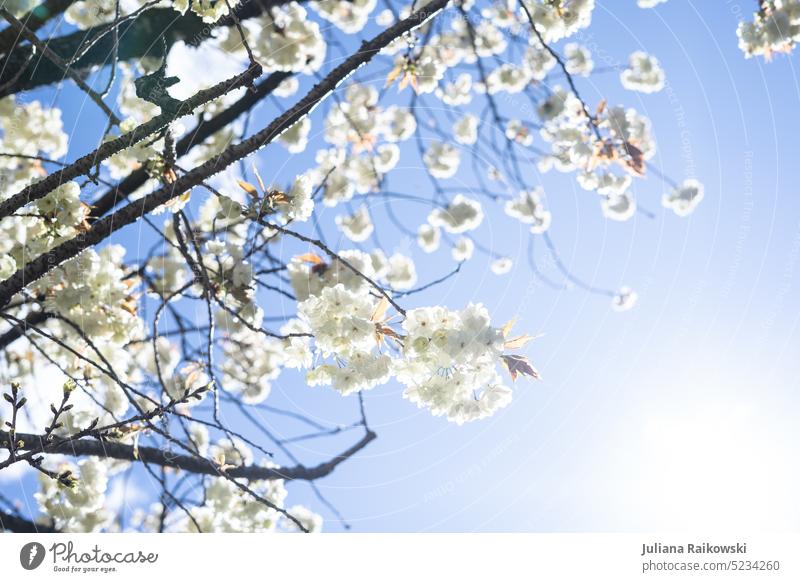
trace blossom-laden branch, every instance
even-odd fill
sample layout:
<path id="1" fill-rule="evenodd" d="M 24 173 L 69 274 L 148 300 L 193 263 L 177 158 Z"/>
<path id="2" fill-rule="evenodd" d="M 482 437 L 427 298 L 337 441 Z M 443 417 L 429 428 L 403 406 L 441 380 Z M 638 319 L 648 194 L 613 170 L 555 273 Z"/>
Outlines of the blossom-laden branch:
<path id="1" fill-rule="evenodd" d="M 0 202 L 0 217 L 7 217 L 23 206 L 41 198 L 58 186 L 79 176 L 86 174 L 99 163 L 149 137 L 177 119 L 190 114 L 197 108 L 238 88 L 251 85 L 253 81 L 261 75 L 262 69 L 258 64 L 251 66 L 244 72 L 202 91 L 176 105 L 174 109 L 166 111 L 128 132 L 103 144 L 92 152 L 83 156 L 71 164 L 26 187 L 18 193 Z"/>
<path id="2" fill-rule="evenodd" d="M 187 154 L 190 150 L 232 123 L 239 117 L 245 114 L 265 97 L 273 93 L 276 88 L 284 81 L 292 77 L 291 73 L 281 72 L 275 72 L 256 85 L 233 104 L 208 120 L 200 119 L 196 127 L 179 140 L 175 148 L 175 156 L 181 157 Z M 123 180 L 101 196 L 92 204 L 91 217 L 100 218 L 146 182 L 148 175 L 145 169 L 140 169 L 133 172 Z"/>
<path id="3" fill-rule="evenodd" d="M 237 161 L 269 144 L 311 111 L 335 89 L 341 82 L 402 34 L 409 32 L 423 24 L 446 6 L 449 0 L 433 0 L 426 7 L 413 13 L 368 41 L 363 42 L 355 53 L 332 71 L 295 105 L 279 116 L 266 127 L 240 143 L 230 146 L 220 154 L 182 176 L 173 183 L 167 185 L 105 218 L 100 220 L 81 236 L 63 243 L 54 249 L 27 263 L 25 267 L 0 284 L 0 307 L 4 306 L 27 284 L 40 278 L 54 267 L 75 256 L 83 250 L 97 244 L 121 228 L 138 220 L 140 216 L 151 212 L 177 195 L 188 190 Z M 0 205 L 0 216 L 12 209 L 18 208 L 22 200 L 7 206 Z M 19 197 L 27 196 L 20 192 Z"/>

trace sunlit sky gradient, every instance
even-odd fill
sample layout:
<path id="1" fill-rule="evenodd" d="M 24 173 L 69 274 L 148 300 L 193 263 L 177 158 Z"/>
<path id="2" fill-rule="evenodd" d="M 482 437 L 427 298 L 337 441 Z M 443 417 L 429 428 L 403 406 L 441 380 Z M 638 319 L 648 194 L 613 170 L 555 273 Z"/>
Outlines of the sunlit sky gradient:
<path id="1" fill-rule="evenodd" d="M 578 83 L 586 101 L 629 104 L 651 118 L 659 147 L 656 166 L 677 181 L 694 176 L 706 184 L 706 198 L 690 218 L 679 218 L 659 205 L 664 184 L 653 176 L 635 186 L 638 203 L 655 217 L 640 213 L 626 224 L 604 220 L 597 195 L 581 190 L 569 176 L 530 173 L 531 185 L 543 184 L 553 216 L 550 235 L 568 269 L 593 286 L 614 289 L 628 284 L 641 295 L 636 308 L 626 313 L 612 312 L 609 299 L 580 289 L 554 290 L 536 280 L 527 265 L 528 232 L 495 208 L 477 235 L 482 244 L 517 261 L 514 272 L 500 278 L 488 272 L 488 257 L 478 254 L 456 277 L 420 296 L 408 297 L 407 306 L 441 303 L 460 308 L 469 300 L 486 303 L 498 325 L 518 315 L 517 330 L 544 334 L 526 349 L 542 374 L 542 383 L 517 382 L 513 404 L 490 419 L 459 427 L 417 409 L 400 397 L 401 387 L 391 384 L 365 394 L 369 420 L 380 438 L 318 485 L 357 531 L 612 531 L 701 529 L 800 530 L 800 474 L 796 465 L 800 448 L 800 295 L 798 288 L 800 245 L 800 171 L 796 145 L 800 131 L 797 56 L 777 56 L 772 63 L 743 58 L 734 32 L 741 12 L 749 17 L 757 3 L 671 0 L 654 10 L 638 10 L 633 0 L 598 2 L 591 29 L 575 39 L 592 49 L 597 67 L 619 65 L 637 48 L 657 55 L 666 71 L 669 87 L 657 95 L 641 95 L 622 90 L 616 72 L 601 73 Z M 268 404 L 296 409 L 324 421 L 345 424 L 357 420 L 357 402 L 325 389 L 309 389 L 288 374 L 276 383 Z M 446 248 L 430 258 L 396 233 L 384 214 L 373 212 L 384 247 L 410 250 L 417 259 L 422 283 L 453 268 Z M 81 127 L 95 114 L 71 88 L 64 88 L 65 117 L 76 153 L 88 149 Z M 277 180 L 288 180 L 293 171 L 312 163 L 305 156 L 291 161 L 279 146 L 260 156 Z M 431 186 L 416 163 L 389 176 L 389 186 L 423 195 Z M 303 460 L 316 462 L 358 438 L 352 433 L 298 447 Z M 304 483 L 290 485 L 290 503 L 304 502 L 324 515 L 328 532 L 342 529 Z M 561 281 L 540 238 L 534 246 L 539 268 L 555 281 Z M 414 230 L 428 210 L 409 204 L 397 207 L 401 219 Z M 31 476 L 1 484 L 12 498 L 30 490 Z M 251 127 L 263 127 L 274 110 L 266 108 L 252 118 Z M 130 229 L 119 239 L 135 250 L 140 234 Z M 332 237 L 336 209 L 325 211 L 326 232 Z M 287 422 L 271 426 L 297 435 L 302 429 Z M 467 171 L 449 185 L 470 189 Z"/>

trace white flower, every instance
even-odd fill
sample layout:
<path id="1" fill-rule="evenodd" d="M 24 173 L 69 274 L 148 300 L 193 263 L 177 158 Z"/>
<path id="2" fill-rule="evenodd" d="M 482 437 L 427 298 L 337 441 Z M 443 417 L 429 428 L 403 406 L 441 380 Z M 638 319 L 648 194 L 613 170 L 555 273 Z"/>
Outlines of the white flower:
<path id="1" fill-rule="evenodd" d="M 387 141 L 392 142 L 404 141 L 411 137 L 416 129 L 416 120 L 414 116 L 408 109 L 393 105 L 386 108 L 380 115 L 381 130 Z"/>
<path id="2" fill-rule="evenodd" d="M 290 77 L 285 79 L 277 86 L 273 92 L 273 95 L 284 98 L 289 97 L 295 94 L 299 88 L 299 80 L 295 77 Z"/>
<path id="3" fill-rule="evenodd" d="M 2 254 L 0 257 L 0 281 L 5 280 L 16 272 L 17 268 L 17 264 L 13 257 L 9 254 Z"/>
<path id="4" fill-rule="evenodd" d="M 418 228 L 417 237 L 417 243 L 424 252 L 429 253 L 436 251 L 439 247 L 441 235 L 439 228 L 427 224 L 423 224 Z"/>
<path id="5" fill-rule="evenodd" d="M 463 236 L 458 239 L 451 252 L 453 260 L 460 262 L 469 260 L 472 256 L 474 251 L 474 242 L 468 238 Z"/>
<path id="6" fill-rule="evenodd" d="M 495 24 L 486 20 L 481 20 L 475 27 L 475 51 L 479 57 L 489 57 L 502 53 L 506 48 L 508 44 L 504 34 Z M 452 25 L 453 29 L 462 34 L 462 38 L 468 38 L 469 34 L 466 29 L 466 23 L 462 20 L 455 20 Z"/>
<path id="7" fill-rule="evenodd" d="M 514 141 L 523 146 L 530 146 L 533 142 L 533 135 L 525 124 L 521 121 L 517 119 L 512 119 L 508 121 L 505 132 L 507 138 Z"/>
<path id="8" fill-rule="evenodd" d="M 465 145 L 470 145 L 476 143 L 478 136 L 478 125 L 479 121 L 477 117 L 471 114 L 467 114 L 453 124 L 453 131 L 454 139 L 459 143 Z"/>
<path id="9" fill-rule="evenodd" d="M 656 152 L 656 145 L 651 133 L 651 124 L 648 118 L 640 114 L 633 108 L 611 107 L 606 109 L 606 119 L 610 132 L 620 139 L 636 146 L 642 153 L 643 160 L 650 160 Z"/>
<path id="10" fill-rule="evenodd" d="M 431 175 L 436 178 L 448 178 L 453 176 L 459 168 L 461 151 L 449 144 L 441 142 L 433 142 L 424 155 L 423 160 Z"/>
<path id="11" fill-rule="evenodd" d="M 372 163 L 377 172 L 385 173 L 390 171 L 396 166 L 400 158 L 400 149 L 395 143 L 389 143 L 387 144 L 383 144 L 377 148 L 377 154 L 372 159 Z"/>
<path id="12" fill-rule="evenodd" d="M 24 15 L 37 6 L 36 0 L 7 0 L 3 6 L 17 18 Z"/>
<path id="13" fill-rule="evenodd" d="M 542 201 L 544 191 L 540 186 L 535 189 L 528 191 L 522 191 L 516 199 L 507 201 L 504 208 L 506 213 L 510 216 L 517 219 L 522 223 L 531 225 L 531 232 L 537 234 L 544 232 L 549 228 L 551 221 L 551 213 L 546 210 Z"/>
<path id="14" fill-rule="evenodd" d="M 626 89 L 646 93 L 654 93 L 662 90 L 665 82 L 665 75 L 656 58 L 641 51 L 636 51 L 629 56 L 629 67 L 622 71 L 620 78 L 623 85 Z"/>
<path id="15" fill-rule="evenodd" d="M 566 59 L 566 65 L 567 71 L 571 74 L 586 76 L 590 75 L 594 66 L 589 50 L 582 46 L 576 43 L 570 43 L 564 46 L 564 55 Z"/>
<path id="16" fill-rule="evenodd" d="M 214 239 L 206 243 L 206 251 L 214 255 L 219 255 L 225 252 L 225 244 L 222 240 L 218 239 Z"/>
<path id="17" fill-rule="evenodd" d="M 286 358 L 283 340 L 268 337 L 261 333 L 246 328 L 236 333 L 232 340 L 223 342 L 223 350 L 224 359 L 221 366 L 222 374 L 221 380 L 226 390 L 241 395 L 242 401 L 248 404 L 256 404 L 265 400 L 271 391 L 272 383 L 279 375 Z"/>
<path id="18" fill-rule="evenodd" d="M 205 504 L 189 508 L 191 519 L 187 516 L 180 519 L 169 531 L 186 531 L 195 532 L 199 530 L 206 533 L 217 532 L 222 533 L 245 532 L 273 532 L 279 524 L 283 524 L 285 519 L 277 510 L 262 502 L 255 502 L 251 493 L 242 491 L 236 484 L 222 477 L 210 478 L 201 494 Z M 250 481 L 247 486 L 257 495 L 275 507 L 282 508 L 287 495 L 283 480 L 273 478 L 272 480 Z M 272 464 L 261 462 L 262 467 L 276 467 Z M 157 516 L 161 510 L 157 507 L 154 510 Z M 237 448 L 244 445 L 237 442 Z M 211 447 L 215 453 L 218 447 Z"/>
<path id="19" fill-rule="evenodd" d="M 382 11 L 376 16 L 375 20 L 376 24 L 382 26 L 387 27 L 395 23 L 395 17 L 392 11 L 387 8 Z"/>
<path id="20" fill-rule="evenodd" d="M 502 257 L 497 259 L 491 263 L 490 267 L 493 273 L 497 275 L 502 275 L 506 274 L 511 271 L 513 266 L 513 262 L 510 258 L 506 257 Z"/>
<path id="21" fill-rule="evenodd" d="M 278 141 L 287 148 L 290 153 L 299 153 L 305 150 L 308 142 L 308 137 L 311 127 L 310 117 L 306 116 L 292 126 L 279 137 Z"/>
<path id="22" fill-rule="evenodd" d="M 339 357 L 340 364 L 336 366 L 328 364 L 321 365 L 309 371 L 306 378 L 309 386 L 330 385 L 344 396 L 359 391 L 366 390 L 387 382 L 391 374 L 391 358 L 384 354 L 374 354 L 369 351 L 350 351 L 346 358 L 346 363 Z"/>
<path id="23" fill-rule="evenodd" d="M 322 268 L 313 268 L 305 261 L 295 258 L 290 261 L 287 270 L 295 295 L 300 302 L 314 295 L 320 295 L 323 289 L 341 284 L 346 288 L 354 292 L 363 292 L 367 290 L 368 284 L 365 280 L 342 262 L 345 261 L 360 273 L 374 280 L 380 278 L 373 267 L 374 257 L 358 250 L 347 250 L 338 252 L 341 262 L 338 258 Z"/>
<path id="24" fill-rule="evenodd" d="M 568 106 L 575 96 L 558 87 L 547 98 L 539 102 L 537 106 L 537 115 L 544 121 L 549 121 L 555 119 L 559 116 L 566 110 L 568 111 Z"/>
<path id="25" fill-rule="evenodd" d="M 680 185 L 674 189 L 669 193 L 663 195 L 662 200 L 662 204 L 665 208 L 669 208 L 679 216 L 686 216 L 692 213 L 696 207 L 704 197 L 704 189 L 703 184 L 696 180 L 692 179 L 687 179 Z"/>
<path id="26" fill-rule="evenodd" d="M 439 82 L 443 79 L 447 66 L 442 51 L 439 51 L 435 45 L 428 45 L 423 48 L 417 56 L 415 60 L 416 78 L 416 91 L 420 94 L 434 93 L 439 86 Z M 398 55 L 395 60 L 395 65 L 404 65 L 406 57 L 403 55 Z"/>
<path id="27" fill-rule="evenodd" d="M 391 105 L 385 109 L 378 105 L 378 91 L 370 85 L 351 84 L 344 93 L 344 97 L 331 106 L 325 120 L 325 140 L 337 147 L 318 151 L 316 157 L 317 166 L 311 173 L 314 177 L 314 184 L 323 189 L 323 202 L 330 207 L 351 199 L 355 193 L 366 194 L 377 190 L 383 175 L 393 169 L 400 160 L 400 149 L 395 143 L 408 139 L 416 129 L 415 117 L 405 108 Z M 381 139 L 389 143 L 380 143 Z"/>
<path id="28" fill-rule="evenodd" d="M 0 126 L 3 130 L 2 145 L 4 152 L 13 152 L 17 154 L 35 156 L 40 152 L 52 159 L 58 159 L 67 152 L 67 137 L 63 130 L 60 108 L 43 108 L 39 101 L 33 101 L 23 104 L 16 104 L 13 95 L 5 98 L 0 99 L 0 109 L 3 113 L 0 117 Z M 3 197 L 11 193 L 2 192 Z"/>
<path id="29" fill-rule="evenodd" d="M 605 197 L 602 202 L 602 206 L 603 214 L 608 218 L 618 221 L 625 221 L 629 219 L 635 214 L 636 208 L 636 202 L 632 195 L 628 192 L 624 192 L 621 194 L 615 194 Z"/>
<path id="30" fill-rule="evenodd" d="M 45 305 L 47 310 L 63 316 L 72 321 L 80 322 L 82 330 L 90 339 L 105 341 L 109 348 L 123 346 L 141 329 L 142 322 L 132 307 L 131 287 L 126 284 L 122 262 L 125 254 L 124 246 L 109 245 L 99 251 L 87 250 L 53 270 L 34 284 L 33 288 L 45 294 L 47 289 L 58 289 L 58 293 L 48 293 Z"/>
<path id="31" fill-rule="evenodd" d="M 372 352 L 376 347 L 376 324 L 371 317 L 378 302 L 365 290 L 351 291 L 340 284 L 323 289 L 318 295 L 313 295 L 298 305 L 298 312 L 314 336 L 316 347 L 323 357 L 334 356 L 336 364 L 322 363 L 307 372 L 306 380 L 310 386 L 329 385 L 344 395 L 367 389 L 386 382 L 391 374 L 391 360 L 390 355 Z"/>
<path id="32" fill-rule="evenodd" d="M 120 90 L 117 100 L 120 112 L 126 118 L 123 122 L 133 126 L 131 129 L 138 123 L 146 122 L 160 112 L 160 108 L 156 105 L 137 96 L 134 81 L 138 69 L 125 63 L 120 63 L 121 79 Z"/>
<path id="33" fill-rule="evenodd" d="M 199 455 L 206 456 L 210 442 L 210 439 L 208 430 L 204 425 L 192 423 L 188 430 L 190 438 Z"/>
<path id="34" fill-rule="evenodd" d="M 291 188 L 287 194 L 288 201 L 284 203 L 280 203 L 276 205 L 279 211 L 283 213 L 286 219 L 304 222 L 312 215 L 314 207 L 314 202 L 311 197 L 313 189 L 312 183 L 308 176 L 304 175 L 298 175 L 295 179 Z"/>
<path id="35" fill-rule="evenodd" d="M 36 202 L 37 207 L 41 216 L 56 220 L 57 224 L 64 227 L 74 227 L 84 221 L 88 214 L 88 207 L 80 201 L 80 186 L 74 182 L 66 182 L 58 187 Z"/>
<path id="36" fill-rule="evenodd" d="M 468 103 L 472 100 L 472 77 L 467 73 L 460 73 L 454 82 L 447 83 L 442 87 L 436 89 L 436 95 L 446 104 L 452 106 L 464 105 Z"/>
<path id="37" fill-rule="evenodd" d="M 395 253 L 389 258 L 387 272 L 384 279 L 395 289 L 401 290 L 413 288 L 417 281 L 417 277 L 415 265 L 411 258 L 399 253 Z"/>
<path id="38" fill-rule="evenodd" d="M 164 337 L 158 337 L 155 342 L 156 346 L 155 352 L 151 342 L 143 343 L 141 352 L 137 355 L 137 359 L 145 370 L 149 373 L 155 375 L 160 369 L 162 376 L 171 376 L 180 359 L 180 356 L 176 347 L 172 345 L 168 339 Z M 156 360 L 158 364 L 156 367 Z"/>
<path id="39" fill-rule="evenodd" d="M 233 269 L 232 276 L 232 281 L 234 286 L 240 288 L 246 288 L 250 286 L 253 278 L 253 266 L 246 262 L 237 262 Z"/>
<path id="40" fill-rule="evenodd" d="M 92 1 L 80 1 L 72 3 L 64 13 L 64 19 L 71 24 L 75 25 L 81 29 L 87 29 L 91 27 L 113 21 L 115 16 L 115 10 L 118 3 L 113 0 L 94 0 Z M 144 4 L 139 0 L 133 0 L 125 3 L 119 3 L 120 11 L 121 15 L 125 15 Z"/>
<path id="41" fill-rule="evenodd" d="M 336 217 L 336 224 L 346 237 L 353 241 L 358 242 L 366 240 L 370 236 L 374 229 L 367 206 L 363 205 L 353 214 L 348 216 L 340 215 Z"/>
<path id="42" fill-rule="evenodd" d="M 557 62 L 555 58 L 543 47 L 539 46 L 537 41 L 537 46 L 531 46 L 527 48 L 524 57 L 525 65 L 530 72 L 533 80 L 540 81 L 544 80 L 549 72 L 556 66 Z"/>
<path id="43" fill-rule="evenodd" d="M 434 209 L 430 214 L 427 221 L 433 226 L 444 228 L 447 232 L 454 233 L 461 233 L 473 230 L 480 225 L 484 217 L 483 211 L 479 202 L 475 200 L 462 195 L 458 194 L 452 200 L 447 207 Z"/>
<path id="44" fill-rule="evenodd" d="M 591 15 L 594 8 L 594 0 L 569 0 L 554 2 L 547 0 L 526 0 L 533 21 L 546 42 L 550 43 L 572 35 L 580 29 L 588 26 L 591 21 Z"/>
<path id="45" fill-rule="evenodd" d="M 632 308 L 636 303 L 638 299 L 638 294 L 629 288 L 627 287 L 621 287 L 619 291 L 614 296 L 612 300 L 612 308 L 616 311 L 626 311 Z"/>
<path id="46" fill-rule="evenodd" d="M 505 64 L 496 68 L 487 76 L 486 81 L 487 92 L 491 95 L 501 92 L 514 93 L 519 93 L 529 84 L 531 77 L 525 68 L 519 67 L 509 64 Z"/>
<path id="47" fill-rule="evenodd" d="M 358 151 L 367 150 L 372 146 L 379 132 L 381 124 L 380 116 L 375 114 L 375 110 L 378 100 L 378 93 L 372 86 L 356 84 L 349 85 L 344 94 L 344 99 L 333 104 L 330 108 L 325 120 L 325 138 L 329 143 L 344 147 L 351 143 L 355 145 Z"/>
<path id="48" fill-rule="evenodd" d="M 383 279 L 388 271 L 389 266 L 388 259 L 385 254 L 381 249 L 375 249 L 369 256 L 369 263 L 371 271 L 373 272 L 376 279 Z"/>
<path id="49" fill-rule="evenodd" d="M 577 180 L 582 187 L 588 190 L 593 190 L 602 195 L 619 195 L 628 190 L 632 182 L 631 176 L 627 174 L 619 175 L 608 172 L 594 173 L 585 173 L 578 175 Z"/>

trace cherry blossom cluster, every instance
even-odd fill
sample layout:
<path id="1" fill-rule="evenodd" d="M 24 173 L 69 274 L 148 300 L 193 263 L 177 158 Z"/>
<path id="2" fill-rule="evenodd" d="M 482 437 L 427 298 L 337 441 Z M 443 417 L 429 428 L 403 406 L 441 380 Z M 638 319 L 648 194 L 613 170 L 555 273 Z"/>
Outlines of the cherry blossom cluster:
<path id="1" fill-rule="evenodd" d="M 41 156 L 50 159 L 58 159 L 67 152 L 67 137 L 63 130 L 61 111 L 57 108 L 46 108 L 38 100 L 19 104 L 13 95 L 0 99 L 0 151 L 7 154 L 14 153 L 16 156 L 0 156 L 0 199 L 10 196 L 41 175 L 43 171 L 42 164 L 36 157 Z"/>
<path id="2" fill-rule="evenodd" d="M 405 386 L 404 397 L 422 408 L 427 408 L 435 416 L 444 415 L 449 420 L 458 424 L 486 417 L 508 404 L 512 397 L 512 392 L 504 383 L 497 370 L 507 342 L 503 329 L 492 327 L 487 309 L 481 305 L 470 304 L 462 311 L 454 311 L 439 307 L 410 310 L 402 325 L 404 334 L 402 356 L 394 366 L 398 381 Z"/>
<path id="3" fill-rule="evenodd" d="M 749 22 L 741 22 L 737 29 L 737 35 L 739 39 L 739 47 L 744 53 L 746 57 L 761 56 L 768 58 L 775 53 L 781 53 L 790 52 L 800 38 L 800 0 L 766 0 L 759 3 L 759 10 L 754 13 L 753 20 Z"/>
<path id="4" fill-rule="evenodd" d="M 396 166 L 400 158 L 400 150 L 397 144 L 408 139 L 416 130 L 416 120 L 406 108 L 395 106 L 384 107 L 378 104 L 379 92 L 371 85 L 351 84 L 332 104 L 325 119 L 325 141 L 333 147 L 319 150 L 316 155 L 317 166 L 309 174 L 312 185 L 322 187 L 324 205 L 331 206 L 349 200 L 356 194 L 366 194 L 376 190 L 384 175 Z M 358 219 L 342 220 L 339 224 L 347 224 L 351 234 L 358 240 L 369 227 L 368 216 L 361 215 Z"/>
<path id="5" fill-rule="evenodd" d="M 307 10 L 296 2 L 289 2 L 283 5 L 275 7 L 263 16 L 242 22 L 246 38 L 256 58 L 266 71 L 300 72 L 309 74 L 318 70 L 324 61 L 326 53 L 326 46 L 321 33 L 319 24 L 310 19 Z M 227 29 L 227 35 L 220 43 L 220 48 L 235 56 L 243 57 L 246 53 L 241 36 L 235 28 Z"/>
<path id="6" fill-rule="evenodd" d="M 629 56 L 629 67 L 622 72 L 620 77 L 623 85 L 626 89 L 646 93 L 652 93 L 657 92 L 663 89 L 665 81 L 665 74 L 656 58 L 642 51 L 636 51 Z"/>
<path id="7" fill-rule="evenodd" d="M 406 312 L 399 330 L 385 314 L 389 304 L 385 297 L 379 298 L 368 285 L 323 285 L 318 294 L 312 294 L 297 306 L 300 316 L 314 335 L 314 349 L 319 360 L 306 376 L 309 385 L 330 385 L 344 395 L 376 387 L 394 377 L 405 387 L 404 397 L 437 416 L 441 415 L 458 424 L 486 417 L 511 401 L 511 391 L 503 382 L 497 370 L 498 365 L 514 362 L 528 366 L 526 360 L 504 360 L 506 348 L 520 347 L 530 339 L 525 336 L 510 341 L 506 338 L 507 330 L 492 327 L 486 307 L 471 304 L 461 312 L 439 307 L 419 308 Z M 528 375 L 536 376 L 536 371 L 525 369 Z M 517 369 L 509 368 L 513 378 Z"/>

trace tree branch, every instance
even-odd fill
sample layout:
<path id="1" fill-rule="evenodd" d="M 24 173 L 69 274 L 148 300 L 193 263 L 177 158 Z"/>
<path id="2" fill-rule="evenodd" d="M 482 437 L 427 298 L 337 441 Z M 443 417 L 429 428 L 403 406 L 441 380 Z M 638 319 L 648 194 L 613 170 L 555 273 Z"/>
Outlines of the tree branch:
<path id="1" fill-rule="evenodd" d="M 218 476 L 224 475 L 232 479 L 242 478 L 250 480 L 298 480 L 313 481 L 331 474 L 335 468 L 367 446 L 377 435 L 368 429 L 363 437 L 355 444 L 326 462 L 310 467 L 299 465 L 288 467 L 265 467 L 257 465 L 244 465 L 224 470 L 214 462 L 201 456 L 185 455 L 176 455 L 172 451 L 151 447 L 138 446 L 138 451 L 131 445 L 93 438 L 66 439 L 47 442 L 45 436 L 16 432 L 16 440 L 25 443 L 16 450 L 31 451 L 35 453 L 60 454 L 77 457 L 91 456 L 141 462 L 184 470 L 191 473 Z M 0 442 L 8 440 L 10 434 L 6 431 L 0 431 Z"/>
<path id="2" fill-rule="evenodd" d="M 51 318 L 54 314 L 43 311 L 38 311 L 28 314 L 21 324 L 16 325 L 0 336 L 0 350 L 7 348 L 12 343 L 24 335 L 27 331 L 29 327 L 34 328 Z"/>
<path id="3" fill-rule="evenodd" d="M 12 514 L 0 510 L 0 531 L 6 532 L 29 533 L 58 533 L 58 530 L 52 527 L 27 520 L 20 516 L 16 516 Z"/>

